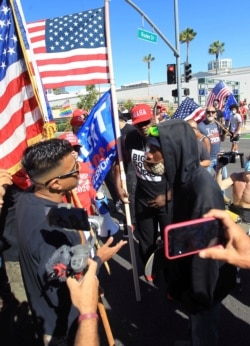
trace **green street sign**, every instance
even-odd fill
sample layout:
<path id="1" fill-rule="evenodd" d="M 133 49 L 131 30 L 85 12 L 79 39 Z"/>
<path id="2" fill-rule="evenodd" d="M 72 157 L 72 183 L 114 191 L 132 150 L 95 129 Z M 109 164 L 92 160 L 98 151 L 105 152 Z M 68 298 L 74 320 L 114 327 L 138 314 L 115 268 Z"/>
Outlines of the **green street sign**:
<path id="1" fill-rule="evenodd" d="M 158 35 L 148 31 L 140 29 L 138 29 L 138 38 L 141 39 L 152 42 L 152 43 L 156 43 L 157 41 Z"/>

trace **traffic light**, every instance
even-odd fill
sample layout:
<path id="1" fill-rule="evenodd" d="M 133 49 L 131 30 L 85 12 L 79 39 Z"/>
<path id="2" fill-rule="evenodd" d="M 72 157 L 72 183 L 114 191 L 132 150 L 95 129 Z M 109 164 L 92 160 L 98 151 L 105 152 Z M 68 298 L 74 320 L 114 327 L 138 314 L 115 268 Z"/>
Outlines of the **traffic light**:
<path id="1" fill-rule="evenodd" d="M 172 92 L 172 96 L 174 97 L 178 97 L 178 89 L 173 89 Z"/>
<path id="2" fill-rule="evenodd" d="M 189 82 L 189 81 L 192 77 L 192 71 L 191 69 L 192 65 L 188 63 L 185 63 L 184 67 L 185 69 L 184 73 L 185 75 L 185 82 Z"/>
<path id="3" fill-rule="evenodd" d="M 176 64 L 168 64 L 167 67 L 167 84 L 175 84 L 176 82 Z"/>
<path id="4" fill-rule="evenodd" d="M 190 89 L 186 88 L 184 88 L 184 95 L 186 96 L 190 95 Z"/>

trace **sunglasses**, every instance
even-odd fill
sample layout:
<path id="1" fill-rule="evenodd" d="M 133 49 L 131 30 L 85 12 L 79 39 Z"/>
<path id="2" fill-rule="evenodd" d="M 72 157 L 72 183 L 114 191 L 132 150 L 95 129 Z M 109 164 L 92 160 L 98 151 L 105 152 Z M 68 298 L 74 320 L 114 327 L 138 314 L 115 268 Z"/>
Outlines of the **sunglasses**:
<path id="1" fill-rule="evenodd" d="M 76 161 L 75 165 L 74 166 L 74 170 L 71 171 L 71 172 L 61 175 L 55 177 L 50 179 L 43 184 L 46 186 L 53 180 L 56 179 L 65 179 L 70 177 L 74 175 L 75 174 L 79 174 L 79 169 L 80 167 L 78 162 Z"/>
<path id="2" fill-rule="evenodd" d="M 215 111 L 206 111 L 207 114 L 215 114 L 217 112 Z"/>

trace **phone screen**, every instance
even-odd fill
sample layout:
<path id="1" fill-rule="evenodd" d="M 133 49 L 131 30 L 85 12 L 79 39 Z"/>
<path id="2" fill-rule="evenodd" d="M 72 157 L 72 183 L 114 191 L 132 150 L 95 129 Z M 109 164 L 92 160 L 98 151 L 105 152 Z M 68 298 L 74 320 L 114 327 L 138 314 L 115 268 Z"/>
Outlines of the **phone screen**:
<path id="1" fill-rule="evenodd" d="M 46 212 L 47 218 L 49 225 L 54 226 L 60 227 L 68 229 L 85 230 L 87 231 L 90 230 L 90 224 L 88 219 L 88 215 L 86 210 L 82 208 L 77 208 L 57 207 L 54 207 L 50 208 L 46 208 Z"/>
<path id="2" fill-rule="evenodd" d="M 165 256 L 170 259 L 181 257 L 193 254 L 198 252 L 203 249 L 221 244 L 224 244 L 224 229 L 221 221 L 213 218 L 203 218 L 201 219 L 193 220 L 170 225 L 165 228 Z"/>

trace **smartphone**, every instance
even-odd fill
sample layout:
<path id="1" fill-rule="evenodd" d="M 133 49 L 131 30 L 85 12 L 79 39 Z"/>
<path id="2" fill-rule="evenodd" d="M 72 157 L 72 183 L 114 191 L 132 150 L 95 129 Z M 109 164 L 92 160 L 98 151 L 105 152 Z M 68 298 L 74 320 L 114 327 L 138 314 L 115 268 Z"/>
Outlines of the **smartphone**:
<path id="1" fill-rule="evenodd" d="M 60 204 L 59 207 L 49 207 L 45 208 L 45 212 L 47 219 L 48 222 L 50 226 L 55 226 L 68 229 L 72 229 L 88 231 L 90 230 L 90 223 L 89 223 L 87 211 L 83 208 L 75 208 L 68 205 L 70 204 Z"/>
<path id="2" fill-rule="evenodd" d="M 165 227 L 164 232 L 164 238 L 165 256 L 169 259 L 174 259 L 194 254 L 199 252 L 203 249 L 214 246 L 223 245 L 225 244 L 224 233 L 224 229 L 223 225 L 221 221 L 212 217 L 210 218 L 203 218 L 172 224 Z"/>

